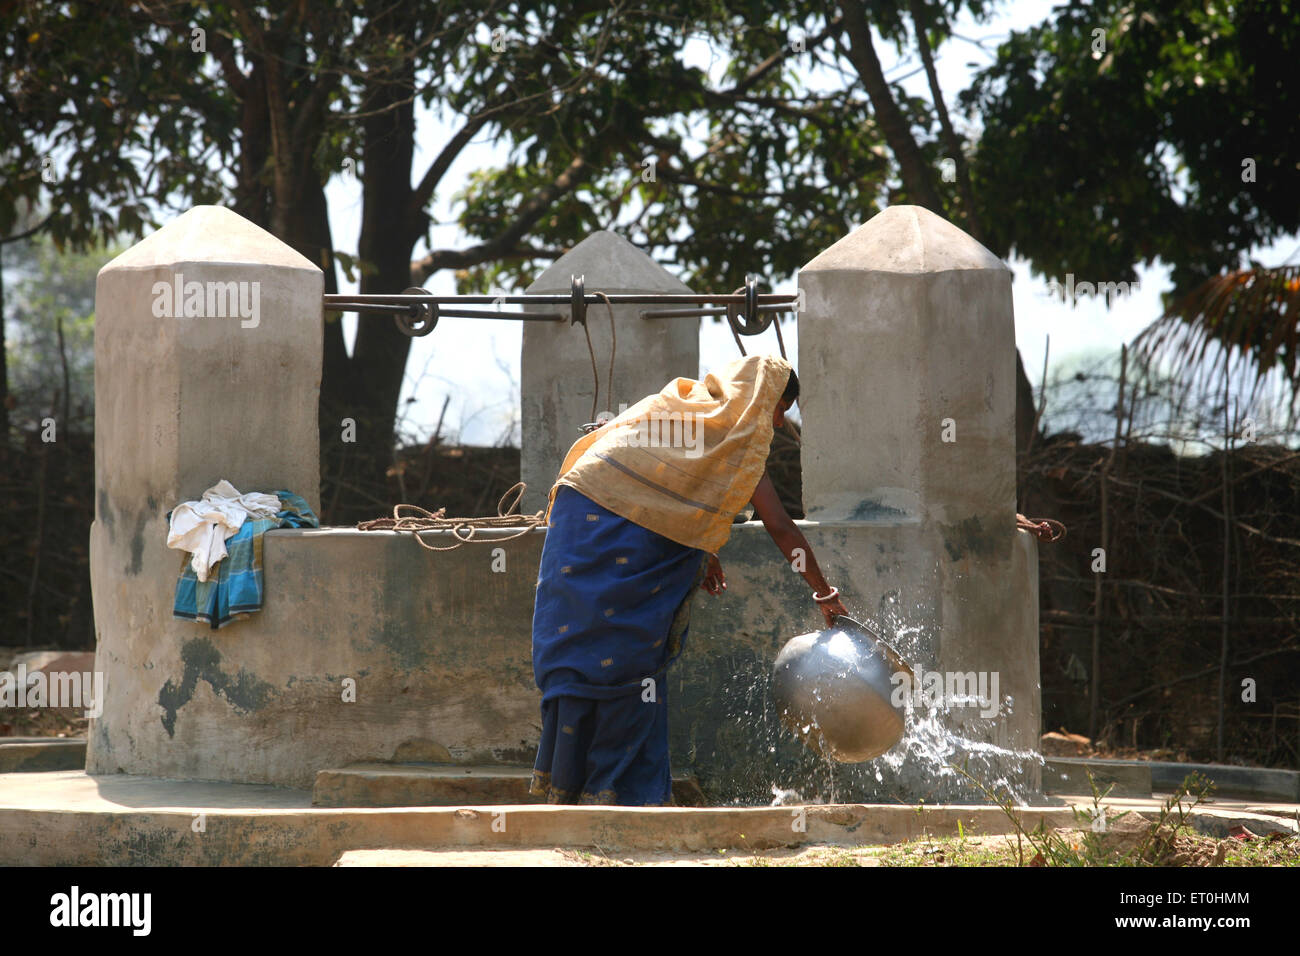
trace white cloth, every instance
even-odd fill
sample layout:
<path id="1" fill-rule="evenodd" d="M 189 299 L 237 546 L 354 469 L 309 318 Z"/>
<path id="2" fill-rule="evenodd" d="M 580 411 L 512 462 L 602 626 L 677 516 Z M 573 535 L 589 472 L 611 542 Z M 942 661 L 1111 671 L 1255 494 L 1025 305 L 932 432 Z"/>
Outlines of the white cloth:
<path id="1" fill-rule="evenodd" d="M 282 509 L 278 495 L 261 493 L 242 494 L 224 479 L 203 493 L 202 500 L 183 502 L 172 511 L 167 542 L 167 547 L 192 553 L 191 566 L 200 582 L 206 582 L 211 568 L 227 555 L 225 540 L 234 535 L 248 518 L 270 518 Z"/>

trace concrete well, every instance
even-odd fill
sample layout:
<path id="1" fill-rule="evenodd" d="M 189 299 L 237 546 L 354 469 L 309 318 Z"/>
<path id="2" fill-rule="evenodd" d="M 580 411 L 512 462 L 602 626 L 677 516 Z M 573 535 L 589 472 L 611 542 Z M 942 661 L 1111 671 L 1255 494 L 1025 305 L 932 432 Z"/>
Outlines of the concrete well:
<path id="1" fill-rule="evenodd" d="M 105 267 L 99 284 L 97 517 L 91 551 L 101 670 L 106 671 L 107 705 L 90 732 L 88 770 L 310 788 L 317 771 L 371 761 L 531 764 L 540 728 L 530 652 L 532 605 L 544 530 L 504 542 L 430 553 L 402 534 L 335 529 L 268 532 L 264 548 L 266 599 L 262 612 L 217 632 L 170 618 L 170 607 L 181 556 L 164 548 L 166 511 L 225 476 L 244 491 L 289 487 L 316 503 L 316 419 L 322 288 L 319 271 L 231 213 L 195 210 Z M 800 275 L 809 308 L 800 317 L 807 534 L 829 579 L 840 587 L 850 610 L 896 630 L 900 651 L 925 669 L 999 672 L 999 712 L 990 718 L 949 709 L 942 742 L 925 735 L 875 762 L 830 771 L 779 726 L 767 685 L 771 664 L 785 640 L 820 624 L 806 587 L 756 522 L 738 526 L 720 556 L 731 584 L 722 598 L 699 593 L 686 650 L 668 679 L 674 772 L 692 772 L 712 802 L 768 803 L 773 784 L 829 800 L 929 801 L 973 796 L 941 763 L 962 758 L 951 746 L 954 733 L 972 744 L 974 771 L 1036 791 L 1039 765 L 987 747 L 1029 750 L 1038 735 L 1036 544 L 1014 528 L 1011 302 L 1006 268 L 961 232 L 923 210 L 900 207 L 887 211 L 811 262 Z M 524 478 L 543 493 L 591 406 L 590 360 L 581 328 L 536 322 L 524 328 Z M 149 305 L 153 281 L 184 266 L 185 276 L 256 276 L 282 292 L 260 320 L 265 340 L 246 335 L 237 321 L 219 326 L 154 317 Z M 619 343 L 613 402 L 631 402 L 698 368 L 694 320 L 643 320 L 615 311 Z M 686 291 L 644 255 L 618 238 L 599 234 L 576 248 L 533 285 L 532 291 L 566 291 L 572 271 L 601 291 Z M 186 441 L 185 427 L 221 429 L 207 423 L 246 370 L 270 359 L 280 373 L 263 377 L 229 420 L 245 426 L 241 443 Z M 588 315 L 604 389 L 608 321 L 600 305 Z M 216 229 L 220 250 L 252 249 L 234 264 L 203 243 Z M 942 442 L 939 418 L 955 418 L 957 442 Z M 178 228 L 197 213 L 213 218 L 208 229 Z M 190 375 L 189 342 L 205 343 Z"/>

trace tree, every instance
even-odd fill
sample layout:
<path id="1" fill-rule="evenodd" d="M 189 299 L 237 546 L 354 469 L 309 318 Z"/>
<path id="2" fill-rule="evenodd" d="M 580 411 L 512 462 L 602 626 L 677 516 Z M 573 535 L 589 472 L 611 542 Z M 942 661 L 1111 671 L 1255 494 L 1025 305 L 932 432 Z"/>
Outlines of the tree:
<path id="1" fill-rule="evenodd" d="M 3 88 L 9 116 L 26 116 L 5 162 L 13 176 L 0 208 L 37 198 L 49 201 L 55 240 L 83 243 L 119 224 L 135 234 L 154 221 L 151 196 L 183 204 L 225 200 L 324 267 L 329 291 L 336 288 L 334 265 L 360 266 L 362 291 L 394 292 L 445 268 L 503 278 L 510 263 L 550 257 L 652 192 L 672 217 L 654 228 L 653 242 L 680 230 L 691 197 L 711 193 L 732 209 L 763 198 L 763 216 L 737 216 L 713 237 L 681 240 L 692 266 L 719 276 L 798 264 L 829 234 L 869 214 L 882 165 L 870 147 L 865 104 L 845 95 L 797 103 L 785 33 L 744 24 L 724 4 L 688 2 L 653 11 L 599 4 L 447 3 L 435 7 L 343 2 L 263 8 L 243 4 L 142 3 L 60 9 L 21 3 L 7 12 L 6 54 L 14 64 L 13 81 Z M 326 326 L 321 422 L 332 431 L 343 414 L 355 419 L 381 467 L 391 453 L 392 427 L 409 341 L 387 322 L 363 321 L 352 355 L 347 355 L 338 322 Z M 466 198 L 465 224 L 476 242 L 464 249 L 435 249 L 413 262 L 412 251 L 429 230 L 428 210 L 451 163 L 476 135 L 504 137 L 516 145 L 512 167 L 482 176 Z M 343 170 L 343 158 L 355 158 L 365 201 L 357 262 L 334 255 L 323 184 Z M 463 124 L 425 170 L 413 170 L 415 98 L 460 115 Z M 732 81 L 715 90 L 704 72 L 681 63 L 683 37 L 703 32 L 737 62 Z M 743 127 L 728 134 L 725 148 L 685 158 L 686 123 L 725 110 Z M 664 180 L 642 178 L 644 161 L 662 155 Z M 855 201 L 847 207 L 817 191 L 830 182 Z M 39 177 L 52 156 L 61 176 Z M 738 184 L 736 175 L 784 179 Z M 789 118 L 778 125 L 764 120 L 779 110 Z"/>
<path id="2" fill-rule="evenodd" d="M 47 202 L 55 241 L 81 243 L 118 226 L 138 235 L 165 204 L 225 201 L 324 267 L 327 292 L 337 289 L 336 266 L 360 270 L 362 292 L 396 292 L 443 269 L 455 269 L 462 290 L 525 283 L 537 268 L 594 229 L 615 227 L 678 267 L 698 287 L 735 287 L 749 271 L 787 274 L 891 200 L 920 201 L 978 230 L 974 206 L 937 190 L 933 173 L 944 150 L 959 144 L 934 79 L 935 105 L 918 101 L 883 83 L 862 4 L 847 2 L 839 13 L 803 1 L 761 12 L 727 0 L 674 0 L 650 10 L 627 4 L 503 2 L 395 6 L 360 0 L 261 6 L 229 3 L 14 4 L 3 15 L 12 80 L 0 88 L 16 145 L 0 158 L 12 178 L 0 191 L 0 211 L 27 200 Z M 409 343 L 389 322 L 364 320 L 349 356 L 335 315 L 326 322 L 321 418 L 325 438 L 335 439 L 340 418 L 354 418 L 371 470 L 391 461 L 394 419 Z M 460 199 L 467 247 L 412 253 L 429 235 L 429 210 L 451 165 L 471 140 L 485 135 L 511 144 L 509 164 L 478 174 Z M 356 257 L 335 253 L 323 186 L 345 170 L 345 158 L 361 179 L 364 209 Z M 970 4 L 884 4 L 878 12 L 883 35 L 906 44 L 909 26 L 930 46 L 944 40 L 949 16 Z M 413 167 L 416 99 L 459 116 L 460 127 L 425 169 Z M 816 62 L 840 71 L 853 63 L 862 82 L 827 91 L 808 89 L 804 77 Z M 683 47 L 702 40 L 727 67 L 721 79 L 685 63 Z M 39 174 L 53 165 L 60 174 L 50 182 Z M 929 135 L 937 116 L 943 139 Z"/>
<path id="3" fill-rule="evenodd" d="M 50 237 L 39 233 L 27 241 L 10 245 L 6 261 L 9 277 L 6 303 L 13 335 L 7 336 L 12 412 L 19 425 L 36 430 L 44 417 L 54 416 L 60 435 L 72 430 L 89 432 L 93 414 L 93 318 L 96 275 L 103 262 L 119 253 L 120 248 L 94 247 L 80 254 L 59 253 Z"/>
<path id="4" fill-rule="evenodd" d="M 1209 341 L 1253 355 L 1259 375 L 1280 362 L 1294 382 L 1297 319 L 1292 295 L 1287 309 L 1289 275 L 1237 272 L 1252 249 L 1300 230 L 1300 96 L 1293 78 L 1300 49 L 1300 7 L 1256 2 L 1210 5 L 1190 0 L 1162 0 L 1137 8 L 1126 3 L 1101 2 L 1056 8 L 1051 21 L 1011 37 L 961 100 L 984 124 L 972 165 L 972 178 L 993 251 L 1003 256 L 1015 249 L 1037 273 L 1060 278 L 1070 272 L 1088 281 L 1133 281 L 1136 264 L 1163 261 L 1172 267 L 1172 285 L 1165 297 L 1168 318 L 1146 338 L 1168 341 L 1174 324 L 1194 324 L 1175 349 L 1201 358 Z"/>

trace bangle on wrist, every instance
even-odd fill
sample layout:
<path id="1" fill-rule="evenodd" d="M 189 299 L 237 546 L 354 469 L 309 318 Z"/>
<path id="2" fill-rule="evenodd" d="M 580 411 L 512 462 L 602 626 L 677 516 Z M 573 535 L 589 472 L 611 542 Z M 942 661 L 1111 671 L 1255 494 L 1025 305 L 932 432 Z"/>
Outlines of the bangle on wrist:
<path id="1" fill-rule="evenodd" d="M 839 597 L 839 592 L 837 587 L 831 587 L 828 593 L 824 595 L 818 595 L 814 590 L 813 600 L 818 604 L 826 603 Z"/>

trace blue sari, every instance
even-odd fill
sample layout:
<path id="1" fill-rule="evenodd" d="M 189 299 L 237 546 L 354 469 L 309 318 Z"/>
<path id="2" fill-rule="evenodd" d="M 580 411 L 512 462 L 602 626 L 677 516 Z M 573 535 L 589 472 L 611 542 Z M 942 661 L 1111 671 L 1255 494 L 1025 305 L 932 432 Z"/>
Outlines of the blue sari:
<path id="1" fill-rule="evenodd" d="M 592 803 L 642 806 L 670 804 L 671 786 L 668 745 L 666 668 L 678 657 L 687 633 L 691 598 L 704 575 L 706 553 L 677 543 L 610 512 L 569 487 L 561 486 L 556 494 L 541 561 L 533 624 L 533 670 L 542 695 L 542 734 L 529 792 L 555 803 Z"/>

